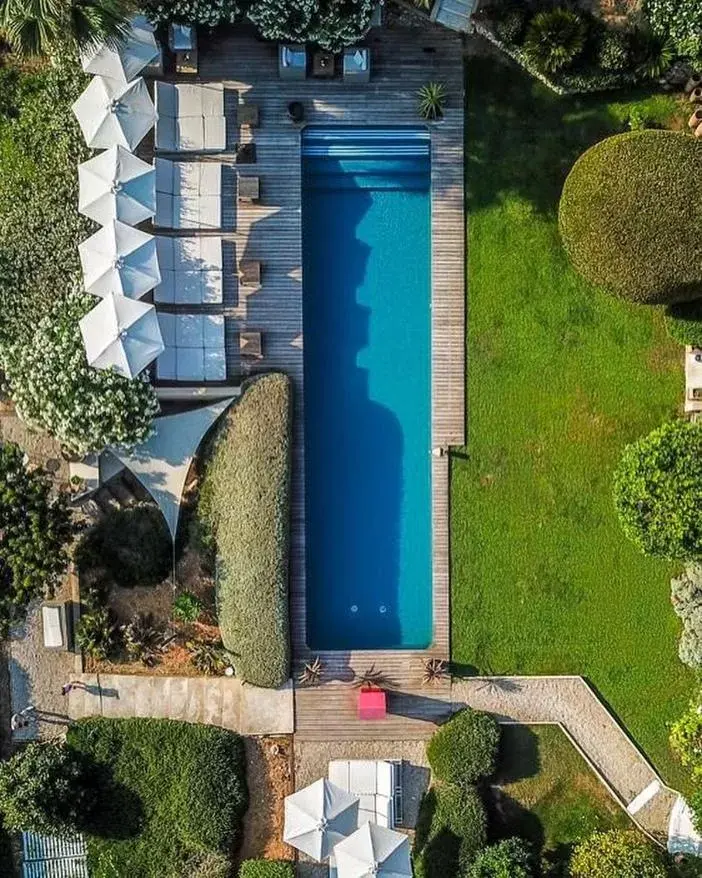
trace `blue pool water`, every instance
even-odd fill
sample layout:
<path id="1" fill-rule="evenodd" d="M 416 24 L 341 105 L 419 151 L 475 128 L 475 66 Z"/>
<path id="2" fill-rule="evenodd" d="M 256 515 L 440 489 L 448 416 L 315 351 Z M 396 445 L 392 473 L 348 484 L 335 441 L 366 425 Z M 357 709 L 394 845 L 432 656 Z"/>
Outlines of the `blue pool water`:
<path id="1" fill-rule="evenodd" d="M 303 134 L 302 165 L 305 409 L 307 640 L 311 649 L 426 648 L 432 636 L 430 437 L 430 165 L 428 131 L 419 128 L 361 129 L 308 127 Z"/>

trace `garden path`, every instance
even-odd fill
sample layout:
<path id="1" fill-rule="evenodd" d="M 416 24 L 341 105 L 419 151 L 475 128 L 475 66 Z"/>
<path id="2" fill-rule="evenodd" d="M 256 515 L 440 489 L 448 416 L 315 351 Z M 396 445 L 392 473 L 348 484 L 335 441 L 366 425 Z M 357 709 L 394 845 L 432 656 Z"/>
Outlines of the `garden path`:
<path id="1" fill-rule="evenodd" d="M 113 718 L 136 717 L 166 718 L 215 725 L 247 735 L 264 735 L 287 734 L 293 731 L 293 697 L 290 683 L 279 690 L 263 689 L 247 685 L 236 679 L 225 677 L 164 677 L 129 675 L 82 674 L 72 678 L 80 683 L 70 692 L 68 710 L 71 720 L 91 716 L 104 716 Z"/>
<path id="2" fill-rule="evenodd" d="M 474 677 L 454 680 L 452 698 L 455 707 L 463 703 L 475 708 L 495 713 L 500 722 L 539 723 L 553 723 L 561 726 L 615 797 L 639 826 L 663 843 L 667 841 L 671 812 L 679 797 L 678 793 L 666 786 L 653 767 L 610 712 L 582 677 Z"/>

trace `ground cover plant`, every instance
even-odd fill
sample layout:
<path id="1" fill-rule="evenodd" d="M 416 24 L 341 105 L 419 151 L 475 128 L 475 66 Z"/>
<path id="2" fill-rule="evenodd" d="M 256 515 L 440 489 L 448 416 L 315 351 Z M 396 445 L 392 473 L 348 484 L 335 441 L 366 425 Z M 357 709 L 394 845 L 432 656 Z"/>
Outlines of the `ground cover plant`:
<path id="1" fill-rule="evenodd" d="M 282 860 L 251 859 L 243 861 L 239 869 L 239 878 L 294 878 L 295 874 L 295 866 L 292 861 Z"/>
<path id="2" fill-rule="evenodd" d="M 289 677 L 290 649 L 288 606 L 289 503 L 289 477 L 291 390 L 289 379 L 281 374 L 269 374 L 250 383 L 241 399 L 225 416 L 216 436 L 214 451 L 207 465 L 201 491 L 199 515 L 205 527 L 213 534 L 218 560 L 218 615 L 224 647 L 233 655 L 236 674 L 246 681 L 264 687 L 278 687 Z"/>
<path id="3" fill-rule="evenodd" d="M 669 603 L 669 580 L 676 570 L 672 564 L 643 556 L 622 534 L 612 497 L 612 477 L 623 447 L 674 415 L 681 402 L 681 351 L 665 331 L 663 314 L 594 291 L 571 267 L 558 239 L 557 211 L 562 185 L 574 161 L 591 145 L 624 127 L 633 109 L 664 126 L 679 112 L 675 98 L 638 94 L 591 98 L 558 97 L 503 60 L 469 59 L 467 66 L 466 171 L 468 194 L 468 445 L 452 457 L 452 658 L 460 667 L 499 674 L 584 673 L 670 783 L 686 782 L 668 748 L 666 725 L 685 710 L 694 676 L 680 665 L 677 654 L 679 623 Z"/>
<path id="4" fill-rule="evenodd" d="M 690 194 L 690 178 L 702 161 L 702 143 L 679 132 L 656 130 L 626 132 L 606 139 L 587 150 L 575 164 L 564 185 L 559 214 L 559 224 L 565 247 L 576 269 L 593 284 L 633 301 L 648 304 L 667 304 L 699 297 L 702 293 L 702 242 L 698 233 L 702 220 L 702 207 Z"/>
<path id="5" fill-rule="evenodd" d="M 608 878 L 615 875 L 619 878 L 666 878 L 669 874 L 658 851 L 644 838 L 639 833 L 633 832 L 610 831 L 605 833 L 596 833 L 576 846 L 571 860 L 570 869 L 571 878 Z"/>
<path id="6" fill-rule="evenodd" d="M 88 838 L 89 865 L 93 878 L 112 878 L 116 875 L 138 875 L 144 878 L 161 878 L 165 875 L 183 878 L 207 874 L 202 862 L 220 862 L 234 853 L 247 803 L 244 748 L 242 740 L 232 732 L 214 727 L 165 720 L 96 718 L 78 721 L 68 730 L 67 745 L 90 760 L 98 794 L 98 805 L 92 817 L 93 828 Z"/>
<path id="7" fill-rule="evenodd" d="M 632 823 L 557 726 L 526 726 L 503 726 L 499 760 L 492 799 L 488 808 L 491 835 L 497 838 L 521 837 L 528 840 L 541 865 L 543 878 L 565 878 L 570 854 L 575 844 L 587 838 L 594 832 L 632 828 Z"/>

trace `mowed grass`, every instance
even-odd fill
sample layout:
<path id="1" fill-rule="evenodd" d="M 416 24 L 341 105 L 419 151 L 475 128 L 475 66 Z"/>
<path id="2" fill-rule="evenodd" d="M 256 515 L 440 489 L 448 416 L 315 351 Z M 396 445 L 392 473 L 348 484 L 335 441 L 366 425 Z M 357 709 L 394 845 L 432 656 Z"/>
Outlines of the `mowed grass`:
<path id="1" fill-rule="evenodd" d="M 529 840 L 543 860 L 543 873 L 550 878 L 567 874 L 565 869 L 573 845 L 597 831 L 634 828 L 632 823 L 559 728 L 555 726 L 503 726 L 501 756 L 490 808 L 491 830 L 497 838 L 518 835 Z"/>
<path id="2" fill-rule="evenodd" d="M 452 459 L 452 589 L 453 660 L 467 670 L 504 674 L 582 674 L 588 678 L 669 782 L 682 785 L 682 775 L 669 752 L 667 724 L 682 712 L 694 688 L 694 677 L 677 659 L 678 624 L 669 603 L 669 580 L 675 566 L 642 557 L 622 535 L 612 503 L 612 473 L 623 446 L 679 412 L 683 394 L 682 350 L 666 336 L 661 311 L 628 305 L 593 289 L 570 268 L 558 237 L 557 208 L 563 181 L 574 160 L 593 143 L 623 128 L 634 104 L 660 123 L 677 125 L 684 110 L 674 98 L 658 96 L 559 98 L 500 59 L 482 58 L 467 61 L 466 160 L 469 223 L 467 377 L 468 446 Z"/>

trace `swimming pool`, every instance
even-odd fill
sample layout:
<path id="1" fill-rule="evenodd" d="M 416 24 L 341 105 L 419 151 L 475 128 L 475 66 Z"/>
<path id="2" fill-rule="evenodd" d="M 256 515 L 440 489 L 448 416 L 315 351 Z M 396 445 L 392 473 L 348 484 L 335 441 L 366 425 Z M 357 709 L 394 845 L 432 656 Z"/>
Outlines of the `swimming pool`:
<path id="1" fill-rule="evenodd" d="M 432 639 L 430 392 L 430 139 L 425 128 L 371 128 L 307 127 L 302 136 L 302 210 L 304 329 L 307 643 L 312 650 L 426 648 Z"/>

